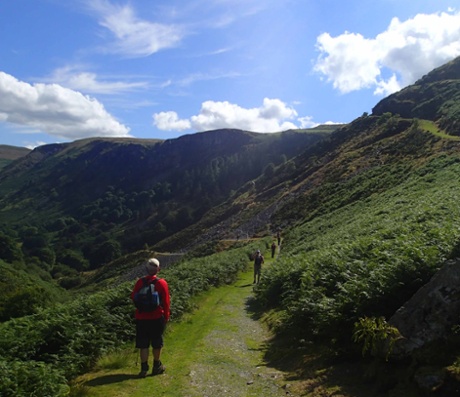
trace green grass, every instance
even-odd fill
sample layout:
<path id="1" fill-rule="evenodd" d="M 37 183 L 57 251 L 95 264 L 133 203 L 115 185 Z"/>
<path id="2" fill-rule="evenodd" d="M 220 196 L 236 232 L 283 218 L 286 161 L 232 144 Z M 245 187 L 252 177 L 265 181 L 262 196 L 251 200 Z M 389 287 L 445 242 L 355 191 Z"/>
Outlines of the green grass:
<path id="1" fill-rule="evenodd" d="M 400 184 L 339 208 L 285 231 L 286 243 L 283 247 L 283 255 L 279 273 L 269 275 L 257 297 L 275 306 L 280 302 L 271 298 L 281 296 L 281 308 L 284 312 L 282 327 L 297 325 L 307 337 L 315 337 L 350 340 L 349 332 L 354 322 L 364 315 L 390 316 L 425 283 L 451 254 L 460 240 L 460 209 L 458 205 L 460 164 L 456 158 L 440 157 L 414 172 Z M 339 186 L 331 198 L 325 197 L 324 205 L 342 195 Z"/>
<path id="2" fill-rule="evenodd" d="M 192 314 L 186 314 L 181 322 L 169 324 L 165 337 L 165 346 L 163 350 L 162 359 L 167 368 L 166 373 L 160 376 L 137 379 L 139 364 L 136 351 L 130 346 L 125 351 L 103 358 L 97 365 L 98 370 L 80 377 L 73 387 L 72 396 L 104 397 L 125 396 L 135 397 L 149 395 L 175 397 L 192 396 L 201 397 L 205 395 L 256 396 L 283 396 L 285 392 L 271 375 L 279 372 L 274 369 L 267 367 L 264 361 L 265 344 L 270 336 L 269 332 L 245 310 L 248 297 L 252 295 L 252 270 L 240 274 L 236 283 L 218 288 L 214 288 L 194 299 L 197 308 Z"/>
<path id="3" fill-rule="evenodd" d="M 419 124 L 420 128 L 433 134 L 434 135 L 444 139 L 447 139 L 455 141 L 460 141 L 460 137 L 447 134 L 446 132 L 438 128 L 436 124 L 432 121 L 428 120 L 419 120 Z"/>

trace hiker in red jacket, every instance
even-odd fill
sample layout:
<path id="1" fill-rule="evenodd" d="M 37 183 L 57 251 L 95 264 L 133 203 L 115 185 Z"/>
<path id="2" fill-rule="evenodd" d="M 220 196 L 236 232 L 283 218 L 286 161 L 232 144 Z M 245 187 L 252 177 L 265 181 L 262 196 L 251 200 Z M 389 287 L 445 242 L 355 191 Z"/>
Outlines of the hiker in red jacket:
<path id="1" fill-rule="evenodd" d="M 136 295 L 146 284 L 154 283 L 154 288 L 158 293 L 160 300 L 160 305 L 155 308 L 151 311 L 146 311 L 136 308 L 135 314 L 136 326 L 136 348 L 140 349 L 141 370 L 139 377 L 146 377 L 149 370 L 148 360 L 149 356 L 149 349 L 151 345 L 154 359 L 153 364 L 152 375 L 160 374 L 164 372 L 165 368 L 160 359 L 163 342 L 163 335 L 165 328 L 170 316 L 170 296 L 167 281 L 156 277 L 160 269 L 160 262 L 155 258 L 150 258 L 144 264 L 146 270 L 148 274 L 137 281 L 131 294 L 131 299 L 135 300 Z"/>

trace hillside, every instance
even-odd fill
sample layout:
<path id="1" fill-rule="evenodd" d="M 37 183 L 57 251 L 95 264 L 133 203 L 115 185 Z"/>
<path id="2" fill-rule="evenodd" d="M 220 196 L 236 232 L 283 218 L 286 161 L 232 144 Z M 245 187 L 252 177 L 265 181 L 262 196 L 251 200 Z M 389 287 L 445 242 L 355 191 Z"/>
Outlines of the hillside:
<path id="1" fill-rule="evenodd" d="M 382 395 L 410 397 L 424 395 L 451 396 L 458 386 L 460 347 L 457 319 L 453 318 L 442 340 L 436 340 L 400 361 L 392 357 L 389 363 L 376 353 L 384 342 L 397 334 L 386 321 L 450 259 L 458 256 L 460 241 L 459 183 L 460 157 L 458 89 L 460 58 L 428 74 L 413 85 L 380 101 L 371 112 L 335 130 L 324 129 L 263 134 L 234 130 L 211 131 L 166 141 L 92 140 L 38 148 L 0 171 L 0 200 L 3 232 L 0 256 L 8 264 L 21 264 L 30 259 L 42 278 L 51 277 L 50 286 L 58 282 L 74 296 L 85 296 L 93 287 L 110 285 L 119 287 L 62 309 L 63 318 L 92 323 L 84 314 L 96 303 L 117 308 L 118 322 L 114 331 L 123 342 L 131 339 L 124 326 L 131 308 L 127 295 L 130 280 L 125 278 L 149 252 L 182 253 L 182 258 L 164 271 L 177 300 L 174 316 L 177 322 L 188 308 L 186 295 L 233 281 L 257 247 L 268 248 L 276 230 L 281 230 L 283 241 L 275 271 L 264 273 L 262 283 L 255 288 L 255 296 L 261 312 L 275 334 L 292 346 L 327 346 L 332 349 L 331 366 L 340 361 L 369 362 L 369 377 Z M 37 352 L 34 357 L 56 368 L 56 357 L 77 355 L 78 349 L 69 351 L 58 343 L 50 357 L 39 337 L 29 341 L 24 334 L 18 344 L 25 351 L 45 351 L 44 360 Z M 4 335 L 14 335 L 17 328 L 28 328 L 28 318 L 2 324 Z M 434 373 L 442 373 L 436 394 L 422 383 Z M 65 336 L 78 338 L 80 345 L 90 344 L 91 360 L 101 353 L 83 334 Z M 82 362 L 80 370 L 90 368 L 88 348 L 84 357 L 73 358 Z M 68 379 L 77 374 L 79 369 L 59 361 L 66 369 Z M 100 326 L 114 327 L 113 320 L 104 316 Z M 0 342 L 0 354 L 8 357 L 7 343 Z M 40 324 L 47 324 L 46 311 L 39 313 Z"/>
<path id="2" fill-rule="evenodd" d="M 30 149 L 19 147 L 12 146 L 8 145 L 0 145 L 0 169 L 4 167 L 11 162 L 26 155 L 30 152 Z"/>
<path id="3" fill-rule="evenodd" d="M 260 175 L 293 158 L 307 146 L 311 145 L 331 133 L 337 126 L 324 126 L 309 130 L 290 131 L 274 134 L 261 134 L 237 130 L 219 130 L 184 136 L 169 140 L 105 139 L 87 139 L 68 143 L 41 146 L 6 166 L 0 173 L 0 191 L 1 237 L 5 246 L 5 253 L 0 253 L 0 259 L 21 261 L 33 265 L 34 273 L 47 280 L 54 279 L 58 285 L 67 289 L 78 286 L 87 278 L 82 272 L 97 269 L 120 257 L 148 247 L 158 251 L 159 243 L 199 220 L 211 209 L 217 207 L 238 190 Z M 168 247 L 167 251 L 187 251 L 186 246 L 192 240 L 197 238 L 197 234 L 189 234 L 178 244 Z"/>
<path id="4" fill-rule="evenodd" d="M 419 80 L 414 84 L 396 93 L 391 95 L 378 103 L 372 110 L 374 115 L 381 115 L 385 113 L 399 114 L 402 118 L 415 118 L 431 120 L 437 124 L 441 129 L 445 130 L 448 134 L 458 136 L 460 135 L 460 74 L 459 61 L 458 58 L 434 70 Z"/>
<path id="5" fill-rule="evenodd" d="M 314 143 L 329 133 L 331 129 L 303 131 L 292 131 L 276 134 L 258 134 L 235 130 L 222 130 L 190 135 L 167 141 L 94 139 L 39 147 L 29 154 L 6 167 L 0 174 L 0 203 L 2 207 L 2 218 L 15 225 L 35 223 L 48 228 L 53 232 L 63 232 L 67 222 L 77 223 L 84 229 L 103 229 L 119 236 L 117 240 L 125 251 L 140 248 L 132 237 L 152 246 L 165 237 L 200 219 L 206 211 L 227 199 L 230 194 L 258 176 L 267 166 L 274 167 L 294 157 L 305 147 Z M 157 230 L 152 234 L 151 228 L 153 224 Z M 82 229 L 81 234 L 92 231 Z"/>

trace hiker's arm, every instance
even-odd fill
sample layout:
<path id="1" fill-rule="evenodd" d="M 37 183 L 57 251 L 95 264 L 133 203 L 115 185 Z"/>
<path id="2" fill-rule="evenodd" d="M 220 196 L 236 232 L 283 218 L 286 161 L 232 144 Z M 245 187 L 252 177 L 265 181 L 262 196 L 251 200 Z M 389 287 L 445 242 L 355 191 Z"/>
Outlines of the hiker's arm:
<path id="1" fill-rule="evenodd" d="M 134 298 L 135 293 L 139 291 L 138 290 L 141 288 L 142 280 L 140 279 L 138 279 L 132 291 L 130 297 L 132 301 Z"/>
<path id="2" fill-rule="evenodd" d="M 169 321 L 170 313 L 170 299 L 169 288 L 166 282 L 164 282 L 162 286 L 163 286 L 163 292 L 162 301 L 161 305 L 163 309 L 165 321 L 167 322 Z"/>

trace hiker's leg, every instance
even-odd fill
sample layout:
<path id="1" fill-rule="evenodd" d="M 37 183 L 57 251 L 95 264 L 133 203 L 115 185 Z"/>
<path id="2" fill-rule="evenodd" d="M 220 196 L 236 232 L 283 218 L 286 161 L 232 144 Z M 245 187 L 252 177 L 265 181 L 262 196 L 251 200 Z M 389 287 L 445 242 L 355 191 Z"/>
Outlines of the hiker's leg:
<path id="1" fill-rule="evenodd" d="M 141 363 L 143 363 L 148 362 L 149 354 L 149 348 L 141 348 L 140 351 L 140 359 Z"/>
<path id="2" fill-rule="evenodd" d="M 139 374 L 140 377 L 145 377 L 149 369 L 148 365 L 149 347 L 149 343 L 147 323 L 146 321 L 138 320 L 136 322 L 136 348 L 139 348 L 140 359 L 141 363 L 141 370 Z"/>
<path id="3" fill-rule="evenodd" d="M 154 361 L 160 361 L 161 353 L 162 348 L 153 348 L 153 353 Z"/>
<path id="4" fill-rule="evenodd" d="M 165 327 L 165 322 L 163 318 L 159 318 L 161 319 L 155 320 L 154 332 L 152 340 L 153 362 L 153 366 L 152 375 L 157 375 L 163 373 L 165 370 L 165 368 L 161 362 L 160 358 L 163 345 L 163 335 Z"/>

